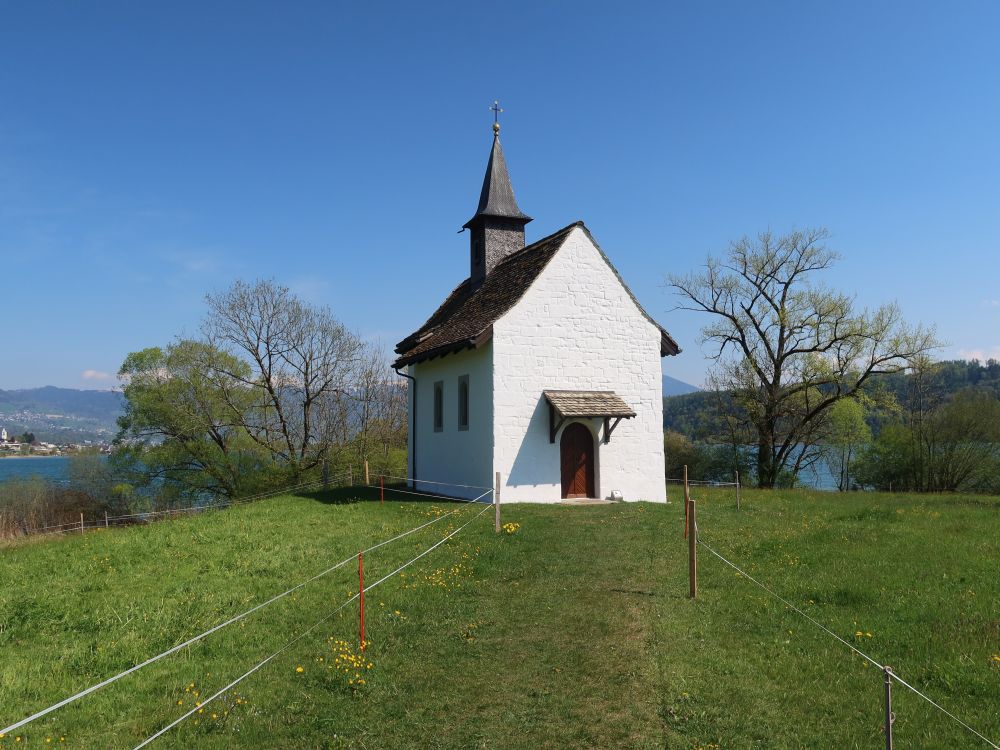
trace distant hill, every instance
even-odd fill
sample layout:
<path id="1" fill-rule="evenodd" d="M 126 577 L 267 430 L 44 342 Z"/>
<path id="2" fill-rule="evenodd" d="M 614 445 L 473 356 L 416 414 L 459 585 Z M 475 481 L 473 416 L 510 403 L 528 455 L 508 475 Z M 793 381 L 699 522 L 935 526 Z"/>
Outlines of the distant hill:
<path id="1" fill-rule="evenodd" d="M 679 394 L 669 394 L 666 389 L 666 377 L 664 377 L 664 428 L 679 432 L 697 440 L 711 439 L 724 433 L 719 417 L 720 404 L 727 404 L 726 410 L 730 412 L 727 395 L 719 396 L 709 392 L 697 390 Z M 962 390 L 972 388 L 989 392 L 1000 398 L 1000 362 L 989 360 L 985 364 L 975 361 L 950 360 L 936 363 L 923 384 L 925 403 L 934 404 L 946 401 Z M 904 409 L 910 406 L 915 382 L 911 374 L 899 373 L 877 377 L 869 381 L 871 388 L 881 388 L 889 392 Z M 867 421 L 877 435 L 888 414 L 869 414 Z"/>
<path id="2" fill-rule="evenodd" d="M 54 442 L 78 442 L 84 440 L 109 440 L 116 431 L 116 420 L 123 410 L 123 398 L 121 393 L 113 391 L 81 390 L 46 386 L 41 388 L 0 391 L 0 427 L 6 428 L 9 433 L 16 434 L 26 431 L 33 432 L 39 440 Z"/>
<path id="3" fill-rule="evenodd" d="M 668 375 L 662 375 L 662 384 L 663 396 L 668 397 L 700 392 L 702 389 L 684 382 Z"/>

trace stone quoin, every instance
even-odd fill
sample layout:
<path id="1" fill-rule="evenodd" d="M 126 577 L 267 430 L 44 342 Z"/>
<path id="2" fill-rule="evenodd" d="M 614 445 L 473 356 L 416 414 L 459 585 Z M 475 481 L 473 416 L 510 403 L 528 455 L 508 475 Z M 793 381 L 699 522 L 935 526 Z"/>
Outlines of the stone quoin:
<path id="1" fill-rule="evenodd" d="M 471 498 L 493 485 L 496 471 L 502 476 L 502 502 L 551 502 L 580 497 L 608 498 L 616 491 L 626 500 L 665 501 L 661 358 L 680 352 L 675 340 L 643 309 L 584 224 L 579 221 L 525 247 L 525 225 L 532 220 L 518 208 L 499 140 L 499 125 L 494 123 L 494 136 L 477 212 L 464 226 L 470 232 L 469 274 L 422 327 L 397 345 L 394 367 L 409 378 L 409 475 L 417 489 Z M 465 486 L 443 488 L 434 482 Z"/>

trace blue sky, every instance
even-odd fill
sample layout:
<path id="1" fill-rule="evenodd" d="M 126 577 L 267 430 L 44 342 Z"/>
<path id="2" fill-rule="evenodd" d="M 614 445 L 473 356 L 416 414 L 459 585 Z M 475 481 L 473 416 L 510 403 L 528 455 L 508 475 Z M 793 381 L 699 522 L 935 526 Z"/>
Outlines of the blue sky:
<path id="1" fill-rule="evenodd" d="M 870 305 L 897 299 L 909 319 L 936 325 L 947 356 L 1000 356 L 1000 44 L 1000 4 L 887 2 L 477 3 L 0 3 L 0 389 L 53 385 L 108 389 L 125 353 L 197 332 L 204 294 L 240 278 L 273 277 L 333 312 L 362 335 L 393 344 L 420 324 L 467 271 L 467 235 L 456 234 L 475 209 L 490 142 L 490 101 L 501 99 L 504 147 L 520 206 L 536 220 L 527 227 L 529 241 L 582 218 L 650 312 L 671 331 L 686 351 L 664 363 L 673 376 L 700 384 L 707 365 L 697 339 L 703 318 L 679 311 L 663 282 L 667 272 L 687 272 L 743 234 L 825 225 L 844 259 L 826 280 Z"/>

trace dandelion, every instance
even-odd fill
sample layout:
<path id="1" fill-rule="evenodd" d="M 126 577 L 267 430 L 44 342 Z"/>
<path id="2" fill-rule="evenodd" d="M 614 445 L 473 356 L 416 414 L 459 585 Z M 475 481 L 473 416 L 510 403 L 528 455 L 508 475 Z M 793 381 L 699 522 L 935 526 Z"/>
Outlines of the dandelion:
<path id="1" fill-rule="evenodd" d="M 304 672 L 304 668 L 301 666 L 297 666 L 295 670 L 297 672 L 295 673 L 300 673 Z"/>

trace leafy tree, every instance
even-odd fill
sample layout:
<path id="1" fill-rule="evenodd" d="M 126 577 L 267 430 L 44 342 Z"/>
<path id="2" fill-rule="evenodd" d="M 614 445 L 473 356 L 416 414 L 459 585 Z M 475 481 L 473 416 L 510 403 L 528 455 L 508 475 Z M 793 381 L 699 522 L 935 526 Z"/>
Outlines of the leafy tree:
<path id="1" fill-rule="evenodd" d="M 926 489 L 933 491 L 978 490 L 990 484 L 1000 457 L 1000 400 L 985 392 L 969 389 L 961 392 L 934 412 L 929 419 L 929 424 L 922 436 L 922 451 L 927 458 Z"/>
<path id="2" fill-rule="evenodd" d="M 972 491 L 996 492 L 1000 487 L 1000 400 L 989 392 L 976 389 L 967 389 L 957 394 L 951 399 L 917 415 L 909 414 L 906 422 L 887 425 L 869 447 L 861 453 L 857 475 L 862 483 L 884 490 L 890 489 L 929 492 Z"/>
<path id="3" fill-rule="evenodd" d="M 773 487 L 783 472 L 796 472 L 816 456 L 815 448 L 822 440 L 822 423 L 833 403 L 856 394 L 872 376 L 902 371 L 911 360 L 937 346 L 931 331 L 907 327 L 896 304 L 885 305 L 873 311 L 855 309 L 853 298 L 813 282 L 813 276 L 831 267 L 839 256 L 822 244 L 830 235 L 821 229 L 776 236 L 768 232 L 732 243 L 723 258 L 709 258 L 703 272 L 669 278 L 682 300 L 680 308 L 708 313 L 713 321 L 702 330 L 703 343 L 712 345 L 716 376 L 746 412 L 754 430 L 757 453 L 757 480 L 760 487 Z"/>
<path id="4" fill-rule="evenodd" d="M 311 306 L 272 281 L 237 282 L 227 291 L 207 298 L 208 308 L 201 340 L 180 340 L 163 349 L 153 348 L 130 354 L 121 369 L 126 407 L 118 442 L 125 448 L 114 457 L 125 485 L 187 501 L 211 494 L 232 497 L 268 487 L 285 486 L 320 477 L 322 467 L 343 467 L 346 461 L 374 459 L 385 466 L 398 458 L 391 451 L 405 444 L 405 390 L 393 376 L 379 347 L 366 345 L 324 309 Z"/>
<path id="5" fill-rule="evenodd" d="M 122 448 L 113 455 L 116 470 L 134 485 L 148 489 L 152 488 L 177 502 L 191 503 L 209 494 L 233 497 L 259 487 L 270 468 L 270 455 L 248 437 L 239 422 L 237 414 L 255 407 L 255 395 L 250 388 L 240 386 L 236 378 L 250 379 L 249 367 L 238 359 L 203 342 L 181 340 L 163 349 L 151 348 L 129 354 L 118 373 L 124 383 L 125 413 L 120 419 L 118 441 Z M 234 372 L 234 380 L 223 390 L 219 384 L 220 372 Z"/>
<path id="6" fill-rule="evenodd" d="M 33 444 L 36 439 L 34 434 L 30 432 L 24 432 L 17 438 L 17 442 L 25 444 Z"/>
<path id="7" fill-rule="evenodd" d="M 853 476 L 852 472 L 853 464 L 859 451 L 872 440 L 871 430 L 865 419 L 865 408 L 860 398 L 844 398 L 832 405 L 829 410 L 828 428 L 824 450 L 824 456 L 832 474 L 837 478 L 838 489 L 843 492 L 851 489 Z"/>

